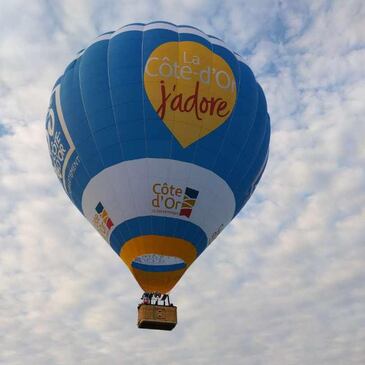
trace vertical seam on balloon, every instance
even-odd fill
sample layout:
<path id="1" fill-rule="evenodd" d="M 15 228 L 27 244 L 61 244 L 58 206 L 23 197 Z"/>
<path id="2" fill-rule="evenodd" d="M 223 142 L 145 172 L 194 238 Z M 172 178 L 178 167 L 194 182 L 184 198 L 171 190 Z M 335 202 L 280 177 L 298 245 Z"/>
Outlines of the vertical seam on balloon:
<path id="1" fill-rule="evenodd" d="M 142 85 L 141 83 L 142 99 L 142 109 L 144 128 L 145 151 L 145 152 L 147 171 L 147 185 L 151 184 L 150 183 L 150 174 L 149 157 L 148 144 L 147 137 L 146 116 L 145 104 L 146 100 L 145 95 L 144 69 L 144 44 L 145 28 L 146 24 L 143 24 L 142 34 L 141 49 L 141 79 Z M 147 221 L 150 227 L 150 231 L 153 232 L 152 221 L 150 217 L 149 217 Z"/>
<path id="2" fill-rule="evenodd" d="M 178 42 L 178 61 L 179 59 L 179 48 L 180 36 L 179 27 L 177 26 L 175 26 L 177 30 Z M 176 223 L 172 234 L 174 238 L 176 235 L 176 233 L 178 226 L 179 223 Z M 177 144 L 178 148 L 182 148 L 179 141 Z M 171 132 L 171 136 L 173 142 L 174 138 Z M 170 156 L 170 160 L 172 156 L 172 154 L 171 153 Z M 172 153 L 172 149 L 171 147 L 171 151 Z M 172 143 L 171 146 L 172 148 Z"/>
<path id="3" fill-rule="evenodd" d="M 265 131 L 264 139 L 264 143 L 267 135 L 267 144 L 268 146 L 264 160 L 264 161 L 255 179 L 253 184 L 256 186 L 260 180 L 266 167 L 268 160 L 269 156 L 269 152 L 270 134 L 270 125 L 268 122 L 267 127 Z"/>
<path id="4" fill-rule="evenodd" d="M 97 151 L 99 155 L 101 162 L 103 166 L 103 171 L 105 168 L 105 163 L 101 155 L 100 151 L 96 142 L 94 134 L 92 133 L 89 120 L 85 106 L 83 95 L 83 91 L 82 90 L 80 72 L 81 74 L 81 65 L 82 61 L 85 56 L 87 49 L 85 49 L 85 52 L 80 60 L 80 62 L 78 76 L 79 85 L 81 102 L 83 107 L 87 123 L 93 140 Z M 110 244 L 110 242 L 111 232 L 108 237 L 108 238 L 104 239 Z"/>
<path id="5" fill-rule="evenodd" d="M 109 56 L 110 44 L 112 37 L 111 37 L 106 41 L 108 41 L 106 50 L 105 54 L 106 60 L 106 69 L 108 85 L 110 106 L 111 106 L 112 113 L 115 126 L 115 131 L 117 135 L 119 143 L 120 151 L 121 158 L 123 158 L 123 152 L 121 148 L 120 139 L 117 126 L 114 109 L 113 102 L 111 96 L 110 71 L 109 73 Z M 118 227 L 114 227 L 114 229 L 110 232 L 109 237 L 109 244 L 111 244 L 111 236 L 114 231 L 115 231 L 116 236 L 123 240 L 123 238 L 121 232 L 116 228 Z M 113 179 L 108 183 L 110 184 L 110 188 L 115 196 L 117 195 L 116 183 Z"/>
<path id="6" fill-rule="evenodd" d="M 226 140 L 232 124 L 233 120 L 235 116 L 236 109 L 238 102 L 239 97 L 241 88 L 241 73 L 239 61 L 232 51 L 225 47 L 221 47 L 223 48 L 232 54 L 236 63 L 237 76 L 236 91 L 236 100 L 231 114 L 226 122 L 228 122 L 228 124 L 225 131 L 221 142 L 213 165 L 212 167 L 212 171 L 216 171 L 217 165 L 218 160 L 222 150 L 224 144 Z M 228 173 L 225 177 L 221 176 L 226 182 L 229 187 L 228 180 Z M 210 245 L 209 242 L 209 237 L 206 239 L 208 239 L 207 246 Z M 212 43 L 211 42 L 212 48 L 212 52 L 214 52 Z M 236 196 L 235 201 L 237 207 L 237 205 Z M 235 76 L 234 72 L 233 71 L 233 76 Z M 217 192 L 215 196 L 219 195 L 218 194 Z M 214 45 L 217 46 L 218 48 L 218 45 Z M 227 64 L 229 65 L 228 61 Z"/>
<path id="7" fill-rule="evenodd" d="M 83 162 L 82 161 L 82 160 L 76 148 L 76 144 L 75 147 L 75 151 L 73 152 L 76 152 L 79 157 L 82 164 L 89 178 L 92 176 L 90 174 L 86 167 L 85 163 Z M 65 74 L 62 77 L 60 84 L 61 88 L 62 91 L 62 82 L 64 78 Z M 75 75 L 75 67 L 71 70 L 73 71 L 73 75 Z M 80 91 L 80 96 L 81 94 L 81 89 Z M 78 80 L 79 78 L 77 74 Z M 61 99 L 61 95 L 60 93 L 60 97 Z M 80 97 L 81 99 L 81 96 Z M 62 105 L 62 102 L 61 103 Z"/>
<path id="8" fill-rule="evenodd" d="M 82 195 L 81 193 L 80 207 L 75 203 L 75 199 L 73 199 L 72 189 L 71 191 L 70 189 L 70 194 L 67 193 L 67 190 L 64 186 L 64 189 L 66 193 L 74 204 L 80 211 L 83 215 L 82 204 Z M 77 153 L 76 154 L 80 160 L 80 162 L 88 177 L 90 178 L 90 174 L 89 173 L 85 167 L 85 165 L 82 161 L 79 155 L 75 144 L 75 148 L 73 153 Z M 62 83 L 64 79 L 65 73 L 64 73 L 60 79 L 59 83 L 60 91 L 62 90 Z M 79 180 L 75 174 L 73 180 L 81 189 L 81 185 L 79 181 Z M 62 107 L 61 96 L 61 92 L 60 94 L 60 101 Z M 74 66 L 72 69 L 72 73 L 74 74 Z M 55 87 L 52 93 L 53 94 L 55 89 Z M 65 120 L 66 124 L 68 123 Z"/>
<path id="9" fill-rule="evenodd" d="M 263 146 L 265 146 L 266 136 L 270 137 L 269 136 L 269 125 L 267 122 L 267 118 L 265 118 L 266 127 L 261 141 L 258 149 L 254 156 L 253 155 L 250 163 L 245 173 L 241 178 L 239 182 L 239 185 L 243 184 L 244 181 L 257 158 L 260 154 L 262 151 Z M 252 195 L 253 191 L 249 194 L 248 198 Z M 256 124 L 257 119 L 257 115 L 256 114 L 255 122 Z M 237 205 L 236 210 L 239 209 Z M 268 152 L 266 154 L 268 157 Z M 246 199 L 246 203 L 247 201 L 249 199 Z M 261 170 L 262 166 L 260 166 Z M 239 207 L 242 208 L 242 207 L 243 206 Z"/>
<path id="10" fill-rule="evenodd" d="M 89 172 L 86 167 L 85 163 L 82 160 L 77 150 L 76 145 L 75 146 L 75 151 L 73 152 L 76 152 L 85 171 L 88 177 L 91 178 L 91 176 Z M 62 91 L 62 84 L 65 74 L 63 74 L 61 79 L 60 81 L 60 85 Z M 75 68 L 74 66 L 72 70 L 73 74 L 74 76 L 75 74 Z M 81 212 L 82 210 L 82 205 L 81 206 Z M 76 180 L 78 180 L 75 175 Z M 82 204 L 82 199 L 81 198 L 81 202 Z M 78 80 L 79 78 L 77 74 Z M 80 93 L 81 95 L 81 91 L 80 89 Z M 60 97 L 61 99 L 61 95 L 60 93 Z M 61 104 L 62 106 L 62 101 Z"/>
<path id="11" fill-rule="evenodd" d="M 106 53 L 106 66 L 107 70 L 108 86 L 110 103 L 112 111 L 113 118 L 119 143 L 120 152 L 121 156 L 121 159 L 124 159 L 124 155 L 121 144 L 119 132 L 117 122 L 116 124 L 115 112 L 114 108 L 112 95 L 111 90 L 110 76 L 109 59 L 110 46 L 112 38 L 111 36 L 108 41 Z M 115 227 L 109 236 L 109 242 L 111 245 L 111 237 L 114 231 L 116 236 L 120 238 L 121 244 L 124 239 L 125 239 L 123 234 L 122 234 L 121 230 L 118 229 L 118 227 Z M 114 192 L 116 192 L 115 186 L 113 182 L 112 184 Z M 129 230 L 129 228 L 127 225 L 127 229 Z"/>
<path id="12" fill-rule="evenodd" d="M 191 161 L 188 162 L 192 164 L 192 165 L 196 165 L 195 160 L 197 154 L 197 150 L 199 142 L 199 140 L 194 143 L 191 145 L 187 147 L 189 148 L 193 148 L 193 155 Z M 191 177 L 192 169 L 189 169 L 188 172 L 186 179 L 186 186 L 189 186 Z M 192 240 L 194 239 L 194 241 L 197 234 L 193 235 Z M 211 86 L 209 84 L 209 90 Z M 211 43 L 209 40 L 210 45 L 211 47 Z M 204 37 L 200 37 L 203 38 L 204 40 Z M 201 44 L 200 42 L 199 44 Z M 197 239 L 196 241 L 198 241 Z"/>
<path id="13" fill-rule="evenodd" d="M 144 43 L 144 31 L 145 25 L 144 23 L 143 28 L 141 35 L 142 39 L 141 40 L 141 85 L 142 107 L 142 111 L 143 119 L 144 133 L 145 155 L 144 157 L 146 162 L 147 168 L 147 181 L 149 181 L 149 171 L 148 164 L 149 164 L 147 156 L 147 135 L 146 128 L 145 107 L 145 98 L 144 91 L 145 87 L 144 86 L 144 74 L 143 59 L 144 59 L 143 55 Z M 140 222 L 138 220 L 139 232 L 141 236 L 143 233 Z M 148 187 L 148 182 L 147 185 Z"/>
<path id="14" fill-rule="evenodd" d="M 211 41 L 209 40 L 211 39 L 208 35 L 208 39 L 207 42 L 209 43 L 210 47 L 210 51 L 211 65 L 215 64 L 214 63 L 214 56 L 213 45 Z M 195 165 L 196 165 L 195 161 L 198 147 L 200 145 L 201 141 L 202 138 L 198 138 L 200 139 L 194 144 L 194 149 L 195 147 L 193 158 L 191 163 Z M 210 83 L 209 86 L 209 95 L 211 95 L 211 88 L 212 83 Z M 208 241 L 209 237 L 207 237 L 206 248 L 208 245 Z M 193 237 L 195 239 L 195 238 L 198 234 L 197 232 Z M 201 126 L 200 130 L 200 134 L 201 134 L 202 128 Z M 189 180 L 190 180 L 191 173 L 190 173 L 188 181 Z M 205 222 L 207 219 L 207 217 L 205 217 Z M 197 239 L 195 240 L 197 241 L 199 240 Z"/>
<path id="15" fill-rule="evenodd" d="M 253 121 L 248 132 L 246 139 L 244 143 L 241 147 L 236 156 L 237 156 L 236 160 L 232 166 L 232 167 L 226 176 L 227 180 L 229 179 L 236 166 L 240 159 L 241 154 L 243 153 L 246 148 L 247 145 L 250 140 L 251 135 L 254 129 L 255 123 L 256 125 L 257 116 L 259 108 L 259 93 L 257 85 L 257 82 L 254 75 L 252 74 L 253 79 L 254 77 L 255 84 L 255 88 L 257 96 L 256 108 L 255 112 L 255 116 L 253 117 Z"/>
<path id="16" fill-rule="evenodd" d="M 85 56 L 87 49 L 85 49 L 85 52 L 80 60 L 79 70 L 78 75 L 78 80 L 80 92 L 80 97 L 82 106 L 84 110 L 84 112 L 86 119 L 87 124 L 94 143 L 101 162 L 103 166 L 103 169 L 105 169 L 105 164 L 102 157 L 95 139 L 94 133 L 92 132 L 89 120 L 88 114 L 85 107 L 84 99 L 83 94 L 83 90 L 81 84 L 81 76 L 80 78 L 81 68 L 82 62 Z"/>
<path id="17" fill-rule="evenodd" d="M 83 201 L 82 196 L 83 198 L 83 193 L 88 183 L 92 177 L 86 166 L 85 162 L 83 160 L 80 155 L 76 145 L 75 146 L 75 151 L 80 161 L 80 166 L 85 172 L 87 177 L 89 178 L 83 190 L 81 188 L 83 185 L 81 184 L 79 179 L 77 175 L 75 175 L 73 179 L 80 188 L 80 208 L 79 207 L 80 212 L 84 215 L 82 203 Z M 74 80 L 75 76 L 79 84 L 80 82 L 79 74 L 75 72 L 76 67 L 72 67 L 72 77 Z M 79 60 L 75 61 L 79 63 L 78 67 L 80 67 L 80 60 L 82 59 L 77 59 Z M 65 75 L 65 73 L 62 77 L 61 82 L 62 82 Z M 80 92 L 80 100 L 81 98 L 81 89 L 79 86 Z M 74 202 L 74 201 L 70 195 L 71 200 Z"/>
<path id="18" fill-rule="evenodd" d="M 229 117 L 228 125 L 225 132 L 217 154 L 213 167 L 214 170 L 218 161 L 218 158 L 222 150 L 223 145 L 225 142 L 230 129 L 233 121 L 233 119 L 235 116 L 236 106 L 237 106 L 241 88 L 241 72 L 239 62 L 235 55 L 232 53 L 233 56 L 236 61 L 237 72 L 238 78 L 238 86 L 236 89 L 236 100 L 231 114 Z"/>
<path id="19" fill-rule="evenodd" d="M 253 186 L 257 185 L 258 182 L 261 178 L 265 169 L 269 154 L 267 149 L 267 151 L 262 164 L 255 178 L 251 184 L 249 191 L 249 195 L 244 199 L 241 199 L 242 201 L 239 208 L 236 209 L 234 216 L 238 214 L 240 209 L 245 205 L 250 198 L 254 191 Z M 265 142 L 269 143 L 270 135 L 269 131 L 270 129 L 269 125 L 266 125 L 265 133 L 259 148 L 255 156 L 255 160 L 261 153 L 266 144 Z M 253 167 L 253 163 L 251 163 L 250 166 L 245 175 L 241 180 L 243 182 L 251 168 Z"/>
<path id="20" fill-rule="evenodd" d="M 106 69 L 108 84 L 109 96 L 110 104 L 112 111 L 113 118 L 116 130 L 114 131 L 117 133 L 118 139 L 119 141 L 119 136 L 117 127 L 115 119 L 114 109 L 112 100 L 111 95 L 111 89 L 109 79 L 109 51 L 110 43 L 112 38 L 111 37 L 106 41 L 108 41 L 106 50 L 105 54 L 106 60 Z M 123 239 L 121 232 L 120 233 L 118 229 L 117 231 L 117 227 L 113 227 L 115 228 L 109 233 L 108 240 L 108 241 L 111 246 L 111 237 L 113 233 L 115 231 L 115 235 L 121 239 Z M 117 192 L 114 180 L 113 180 L 108 183 L 110 183 L 110 187 L 115 196 Z M 120 151 L 121 155 L 121 159 L 123 155 L 122 150 L 120 150 Z"/>
<path id="21" fill-rule="evenodd" d="M 105 165 L 98 147 L 96 142 L 94 134 L 92 132 L 88 116 L 85 106 L 83 94 L 83 90 L 81 84 L 81 79 L 80 75 L 81 71 L 81 67 L 82 61 L 85 56 L 84 54 L 80 61 L 78 76 L 78 80 L 80 92 L 80 96 L 82 107 L 83 107 L 86 121 L 89 128 L 90 134 L 92 137 L 92 139 L 96 148 L 95 148 L 99 156 L 99 158 L 104 168 L 105 168 Z"/>
<path id="22" fill-rule="evenodd" d="M 108 80 L 108 84 L 109 94 L 112 111 L 115 126 L 120 148 L 121 156 L 122 160 L 125 161 L 125 156 L 122 145 L 121 140 L 119 129 L 116 120 L 115 112 L 114 107 L 112 94 L 110 78 L 110 47 L 112 36 L 108 41 L 106 56 L 106 63 Z M 128 230 L 130 235 L 131 235 L 131 231 L 128 224 L 126 226 Z M 130 188 L 130 184 L 129 175 L 128 178 L 127 176 L 129 188 Z M 115 192 L 115 187 L 113 183 L 113 188 Z M 119 230 L 118 233 L 119 235 Z"/>
<path id="23" fill-rule="evenodd" d="M 110 76 L 110 66 L 109 68 L 110 60 L 110 55 L 109 57 L 110 51 L 110 45 L 112 38 L 110 38 L 108 42 L 107 51 L 107 68 L 108 82 L 109 94 L 111 105 L 114 122 L 115 125 L 118 138 L 121 155 L 121 156 L 124 161 L 124 153 L 121 142 L 119 130 L 116 120 L 114 107 L 112 93 L 111 89 Z"/>
<path id="24" fill-rule="evenodd" d="M 267 141 L 267 146 L 268 146 L 270 139 L 270 126 L 268 122 L 267 124 L 268 118 L 266 117 L 264 121 L 265 125 L 265 130 L 259 147 L 256 154 L 255 153 L 255 157 L 254 161 L 261 154 L 263 146 L 264 148 L 265 146 Z M 256 180 L 259 175 L 260 175 L 262 169 L 262 173 L 263 171 L 263 165 L 265 164 L 263 161 L 262 167 L 261 165 L 256 176 L 252 183 L 253 185 Z M 251 168 L 253 164 L 253 160 L 250 165 L 250 168 L 248 169 L 246 174 L 242 177 L 241 181 L 245 181 L 244 180 Z M 264 159 L 264 161 L 268 158 L 268 148 Z M 251 196 L 252 192 L 250 195 Z"/>
<path id="25" fill-rule="evenodd" d="M 242 146 L 238 154 L 235 162 L 233 166 L 227 175 L 227 178 L 231 175 L 234 170 L 236 166 L 239 162 L 242 154 L 246 148 L 248 143 L 249 143 L 252 134 L 255 129 L 254 127 L 257 123 L 258 114 L 259 114 L 260 99 L 260 95 L 258 83 L 257 83 L 255 79 L 256 87 L 255 87 L 257 94 L 256 112 L 253 121 L 253 122 L 250 129 L 244 144 Z"/>
<path id="26" fill-rule="evenodd" d="M 235 55 L 234 57 L 237 63 L 238 73 L 238 85 L 235 105 L 230 116 L 231 122 L 233 122 L 233 120 L 236 116 L 236 111 L 239 98 L 241 91 L 241 83 L 242 79 L 241 70 L 241 66 L 240 62 Z M 236 160 L 233 164 L 233 166 L 230 171 L 226 174 L 226 179 L 228 185 L 228 183 L 230 174 L 231 174 L 233 170 L 235 165 L 236 165 L 240 155 L 246 146 L 247 143 L 250 138 L 249 138 L 256 120 L 256 114 L 254 119 L 255 119 L 251 125 L 251 126 L 244 144 L 243 145 L 240 149 L 236 156 L 237 156 Z M 231 123 L 229 123 L 226 132 L 224 136 L 224 142 L 225 140 L 231 125 Z M 214 164 L 214 167 L 218 161 L 218 157 L 219 153 L 218 152 L 217 157 L 217 158 Z M 256 113 L 257 115 L 258 102 L 257 100 L 256 107 Z"/>
<path id="27" fill-rule="evenodd" d="M 198 143 L 194 143 L 188 147 L 192 146 L 194 148 L 192 160 L 190 162 L 195 165 L 195 160 L 197 152 L 197 149 L 200 139 L 197 141 L 196 142 Z M 190 180 L 190 178 L 191 170 L 190 172 L 189 170 L 189 175 L 187 181 L 188 184 Z M 212 45 L 210 41 L 208 41 L 210 44 L 211 52 L 212 50 Z M 210 83 L 209 87 L 209 91 L 210 91 L 211 85 Z M 204 39 L 203 36 L 202 38 Z M 201 133 L 201 130 L 200 131 Z"/>
<path id="28" fill-rule="evenodd" d="M 173 133 L 169 132 L 170 138 L 170 151 L 168 159 L 169 161 L 169 168 L 167 173 L 167 177 L 171 182 L 171 177 L 170 179 L 171 174 L 172 164 L 174 163 L 172 159 L 172 153 L 174 138 Z M 179 26 L 175 26 L 175 33 L 177 33 L 177 62 L 179 62 L 179 58 L 180 52 L 179 53 L 180 41 L 180 37 Z M 167 220 L 165 216 L 163 230 L 165 233 L 165 229 L 167 222 Z M 174 122 L 176 126 L 176 119 L 175 117 L 176 111 L 174 111 Z M 177 79 L 177 90 L 179 90 L 178 85 L 178 80 L 180 79 Z M 175 235 L 175 229 L 174 231 L 173 235 L 174 233 Z M 175 228 L 176 230 L 176 225 Z"/>

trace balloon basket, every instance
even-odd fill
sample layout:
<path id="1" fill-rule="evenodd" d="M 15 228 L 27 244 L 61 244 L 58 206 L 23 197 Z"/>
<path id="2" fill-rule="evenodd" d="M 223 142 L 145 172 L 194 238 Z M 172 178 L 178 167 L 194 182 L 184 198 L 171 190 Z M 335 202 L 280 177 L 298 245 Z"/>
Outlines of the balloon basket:
<path id="1" fill-rule="evenodd" d="M 138 307 L 138 320 L 137 324 L 138 328 L 146 329 L 163 330 L 172 330 L 176 326 L 177 322 L 177 307 L 172 305 L 166 306 L 167 305 L 147 304 L 140 304 Z"/>

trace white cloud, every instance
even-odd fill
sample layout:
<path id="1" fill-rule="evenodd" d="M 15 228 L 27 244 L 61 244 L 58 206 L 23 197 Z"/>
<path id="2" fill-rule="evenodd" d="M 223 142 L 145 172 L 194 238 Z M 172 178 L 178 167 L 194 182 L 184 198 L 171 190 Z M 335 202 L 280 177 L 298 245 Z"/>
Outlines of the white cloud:
<path id="1" fill-rule="evenodd" d="M 365 173 L 364 122 L 364 42 L 363 22 L 365 7 L 361 1 L 284 2 L 260 1 L 254 4 L 238 1 L 159 1 L 153 6 L 147 1 L 32 1 L 14 1 L 1 4 L 0 25 L 0 292 L 0 362 L 9 365 L 25 364 L 143 364 L 150 362 L 209 364 L 363 364 L 365 360 L 364 269 Z M 43 123 L 53 82 L 76 53 L 98 34 L 135 21 L 147 21 L 161 19 L 194 25 L 227 41 L 232 48 L 240 51 L 258 76 L 267 96 L 273 126 L 270 161 L 256 192 L 243 211 L 185 275 L 172 296 L 179 308 L 179 324 L 172 333 L 137 331 L 135 303 L 140 291 L 126 268 L 69 202 L 51 169 L 43 128 Z"/>

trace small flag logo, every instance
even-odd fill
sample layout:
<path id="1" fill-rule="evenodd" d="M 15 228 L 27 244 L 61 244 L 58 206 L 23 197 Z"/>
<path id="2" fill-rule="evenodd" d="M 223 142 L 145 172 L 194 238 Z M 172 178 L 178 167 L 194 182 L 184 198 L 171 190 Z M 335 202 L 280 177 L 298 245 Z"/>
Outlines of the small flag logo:
<path id="1" fill-rule="evenodd" d="M 107 227 L 108 229 L 112 229 L 111 228 L 114 224 L 110 218 L 109 217 L 108 213 L 105 209 L 101 202 L 99 202 L 95 209 L 104 223 Z"/>
<path id="2" fill-rule="evenodd" d="M 114 225 L 113 221 L 110 218 L 107 211 L 101 202 L 99 202 L 95 208 L 96 213 L 93 219 L 93 224 L 103 237 L 107 237 L 108 234 L 110 230 Z"/>
<path id="3" fill-rule="evenodd" d="M 199 193 L 199 191 L 193 189 L 188 187 L 186 187 L 182 204 L 182 207 L 180 211 L 180 216 L 185 216 L 189 218 L 192 212 L 192 210 L 194 206 Z"/>

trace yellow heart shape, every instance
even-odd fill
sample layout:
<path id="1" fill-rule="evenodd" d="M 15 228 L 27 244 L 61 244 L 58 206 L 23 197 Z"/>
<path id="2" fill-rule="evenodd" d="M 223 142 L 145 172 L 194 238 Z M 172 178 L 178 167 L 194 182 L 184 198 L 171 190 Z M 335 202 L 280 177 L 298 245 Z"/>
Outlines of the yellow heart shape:
<path id="1" fill-rule="evenodd" d="M 147 61 L 144 72 L 144 83 L 146 92 L 151 103 L 158 115 L 170 131 L 184 148 L 212 132 L 226 121 L 232 112 L 236 99 L 236 83 L 234 75 L 228 63 L 221 57 L 200 43 L 189 41 L 168 42 L 159 46 L 152 52 Z"/>

